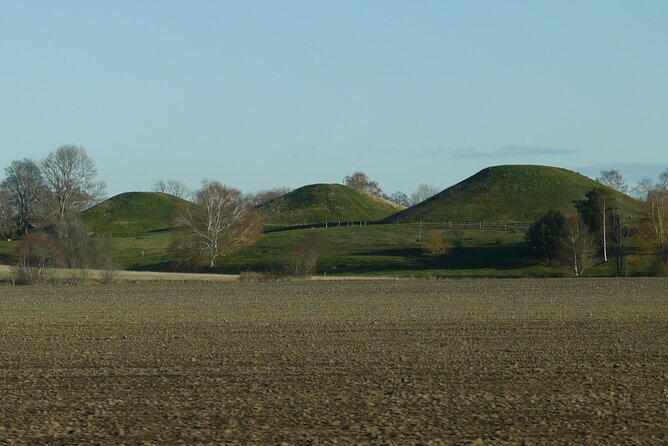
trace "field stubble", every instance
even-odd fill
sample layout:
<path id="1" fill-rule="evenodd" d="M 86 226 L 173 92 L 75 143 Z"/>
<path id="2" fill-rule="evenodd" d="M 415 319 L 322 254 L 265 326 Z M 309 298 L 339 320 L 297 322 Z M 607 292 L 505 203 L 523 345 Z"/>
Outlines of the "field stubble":
<path id="1" fill-rule="evenodd" d="M 662 444 L 668 443 L 668 285 L 667 279 L 487 280 L 177 284 L 121 284 L 109 286 L 0 287 L 0 443 L 255 444 Z"/>

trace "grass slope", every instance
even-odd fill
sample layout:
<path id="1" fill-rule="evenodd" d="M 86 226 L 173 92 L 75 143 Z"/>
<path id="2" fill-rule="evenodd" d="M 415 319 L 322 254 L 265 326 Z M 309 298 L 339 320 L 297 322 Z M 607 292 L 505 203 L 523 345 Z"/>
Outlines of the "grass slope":
<path id="1" fill-rule="evenodd" d="M 400 210 L 399 206 L 386 200 L 368 194 L 340 184 L 315 184 L 302 187 L 262 205 L 258 208 L 265 226 L 287 226 L 304 224 L 354 220 L 374 221 L 382 219 Z"/>
<path id="2" fill-rule="evenodd" d="M 463 245 L 442 256 L 427 256 L 420 250 L 419 233 L 438 231 L 454 245 L 455 233 L 442 225 L 411 224 L 389 225 L 370 225 L 365 228 L 353 227 L 339 227 L 270 232 L 264 234 L 258 242 L 221 259 L 214 270 L 203 269 L 202 272 L 237 274 L 246 271 L 252 271 L 273 274 L 282 270 L 286 257 L 306 234 L 318 233 L 324 242 L 317 274 L 330 276 L 345 275 L 420 277 L 537 277 L 572 276 L 568 266 L 554 263 L 548 266 L 526 246 L 523 231 L 502 231 L 491 229 L 468 229 L 463 232 Z M 112 238 L 114 259 L 121 268 L 146 271 L 168 271 L 171 265 L 165 251 L 172 237 L 168 231 L 140 237 Z M 629 244 L 630 275 L 648 275 L 654 257 L 633 242 Z M 613 276 L 613 262 L 595 264 L 585 272 L 587 276 Z"/>
<path id="3" fill-rule="evenodd" d="M 600 183 L 578 173 L 562 168 L 531 165 L 503 165 L 484 169 L 463 181 L 445 190 L 426 201 L 387 218 L 387 222 L 402 221 L 481 220 L 532 221 L 550 209 L 556 209 L 568 214 L 576 213 L 572 202 L 583 199 L 586 192 L 594 187 L 603 187 Z M 626 211 L 634 215 L 640 212 L 640 203 L 624 194 L 613 192 Z"/>
<path id="4" fill-rule="evenodd" d="M 155 192 L 129 192 L 117 195 L 85 211 L 82 215 L 83 219 L 90 224 L 94 232 L 100 234 L 121 235 L 153 232 L 167 230 L 171 227 L 173 214 L 182 206 L 195 206 L 190 202 L 168 194 Z"/>

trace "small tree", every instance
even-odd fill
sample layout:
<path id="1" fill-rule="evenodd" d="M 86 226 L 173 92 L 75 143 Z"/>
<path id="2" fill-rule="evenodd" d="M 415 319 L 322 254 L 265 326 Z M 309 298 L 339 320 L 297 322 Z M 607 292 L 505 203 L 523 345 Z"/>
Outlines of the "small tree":
<path id="1" fill-rule="evenodd" d="M 655 189 L 654 181 L 650 178 L 642 178 L 631 190 L 631 195 L 636 198 L 642 201 L 646 200 L 648 193 Z"/>
<path id="2" fill-rule="evenodd" d="M 411 204 L 410 198 L 404 193 L 400 191 L 397 191 L 392 194 L 389 198 L 391 201 L 395 203 L 405 207 L 409 207 Z"/>
<path id="3" fill-rule="evenodd" d="M 285 195 L 291 191 L 291 189 L 286 187 L 280 187 L 282 188 L 277 188 L 265 190 L 261 190 L 255 193 L 249 195 L 247 199 L 251 204 L 255 206 L 259 206 L 263 204 L 278 198 Z"/>
<path id="4" fill-rule="evenodd" d="M 612 249 L 615 260 L 615 272 L 618 277 L 625 275 L 627 271 L 626 242 L 631 235 L 631 231 L 624 223 L 624 217 L 620 210 L 613 210 L 610 216 Z"/>
<path id="5" fill-rule="evenodd" d="M 184 199 L 189 199 L 191 195 L 190 191 L 185 183 L 179 180 L 172 179 L 166 180 L 160 179 L 153 185 L 152 191 L 156 192 L 165 193 Z"/>
<path id="6" fill-rule="evenodd" d="M 92 232 L 88 224 L 79 218 L 73 217 L 68 219 L 59 221 L 49 229 L 50 237 L 61 247 L 64 257 L 66 267 L 73 269 L 77 269 L 104 268 L 110 263 L 111 253 L 110 245 L 106 239 L 92 236 Z"/>
<path id="7" fill-rule="evenodd" d="M 619 192 L 626 193 L 628 192 L 628 187 L 621 173 L 617 170 L 601 170 L 601 176 L 597 178 L 597 181 Z"/>
<path id="8" fill-rule="evenodd" d="M 40 166 L 42 175 L 49 193 L 43 201 L 57 219 L 62 220 L 73 213 L 77 213 L 85 209 L 103 197 L 105 186 L 104 182 L 96 181 L 97 173 L 94 161 L 89 157 L 84 148 L 77 146 L 68 145 L 59 147 L 42 161 Z"/>
<path id="9" fill-rule="evenodd" d="M 384 193 L 376 181 L 371 181 L 368 175 L 360 171 L 356 171 L 351 175 L 344 177 L 344 184 L 350 187 L 376 196 L 383 197 Z"/>
<path id="10" fill-rule="evenodd" d="M 668 167 L 666 170 L 659 175 L 659 181 L 657 187 L 657 188 L 661 189 L 665 191 L 668 191 Z"/>
<path id="11" fill-rule="evenodd" d="M 655 245 L 660 256 L 664 257 L 668 252 L 668 190 L 665 190 L 657 188 L 649 192 L 645 203 L 646 211 L 652 226 L 652 234 L 655 241 Z"/>
<path id="12" fill-rule="evenodd" d="M 567 219 L 564 225 L 564 229 L 559 240 L 561 257 L 570 265 L 573 270 L 575 277 L 581 277 L 583 273 L 591 264 L 593 260 L 594 248 L 594 240 L 587 226 L 579 216 Z"/>
<path id="13" fill-rule="evenodd" d="M 562 234 L 566 220 L 562 212 L 557 210 L 550 209 L 547 213 L 533 222 L 529 227 L 525 235 L 525 240 L 532 250 L 545 257 L 547 265 L 549 265 L 551 256 L 552 258 L 558 249 L 557 241 Z"/>
<path id="14" fill-rule="evenodd" d="M 411 194 L 410 202 L 412 206 L 416 205 L 426 200 L 439 193 L 438 188 L 432 185 L 426 184 L 422 184 L 417 187 L 415 192 Z"/>
<path id="15" fill-rule="evenodd" d="M 615 201 L 611 190 L 607 188 L 594 188 L 585 194 L 585 199 L 575 203 L 577 211 L 592 233 L 597 233 L 601 242 L 604 263 L 608 261 L 608 252 L 607 248 L 609 219 L 608 217 L 612 209 L 616 208 Z"/>
<path id="16" fill-rule="evenodd" d="M 288 275 L 299 276 L 308 276 L 316 273 L 318 268 L 318 263 L 325 246 L 322 236 L 316 232 L 307 232 L 304 236 L 294 248 L 287 252 L 284 262 L 285 271 Z"/>
<path id="17" fill-rule="evenodd" d="M 259 215 L 243 197 L 240 191 L 224 186 L 220 182 L 204 180 L 201 188 L 196 194 L 196 203 L 200 208 L 184 207 L 177 215 L 175 221 L 177 226 L 183 232 L 174 240 L 181 245 L 172 248 L 171 253 L 183 255 L 181 259 L 176 259 L 177 263 L 187 262 L 199 264 L 204 258 L 210 268 L 215 267 L 218 258 L 246 245 L 251 244 L 257 239 L 261 231 L 260 219 Z"/>

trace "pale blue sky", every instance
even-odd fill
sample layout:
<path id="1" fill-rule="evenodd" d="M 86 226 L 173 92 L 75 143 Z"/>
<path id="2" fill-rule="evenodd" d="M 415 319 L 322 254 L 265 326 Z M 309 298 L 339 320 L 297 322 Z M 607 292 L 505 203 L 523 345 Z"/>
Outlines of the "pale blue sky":
<path id="1" fill-rule="evenodd" d="M 639 176 L 655 175 L 668 165 L 668 2 L 663 1 L 288 1 L 0 1 L 0 166 L 25 156 L 39 159 L 62 144 L 81 144 L 96 161 L 110 193 L 148 189 L 157 178 L 179 178 L 194 188 L 204 176 L 250 191 L 278 186 L 296 187 L 315 182 L 336 182 L 356 170 L 364 170 L 389 193 L 399 190 L 410 192 L 421 182 L 446 187 L 489 165 L 515 163 L 558 165 L 595 176 L 601 167 L 619 167 L 632 181 Z"/>

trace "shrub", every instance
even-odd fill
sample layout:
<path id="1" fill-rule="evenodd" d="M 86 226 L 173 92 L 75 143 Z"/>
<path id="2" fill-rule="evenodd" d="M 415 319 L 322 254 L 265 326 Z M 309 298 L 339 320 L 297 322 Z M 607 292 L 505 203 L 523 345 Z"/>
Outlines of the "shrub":
<path id="1" fill-rule="evenodd" d="M 421 246 L 422 251 L 427 255 L 432 256 L 444 255 L 448 253 L 451 248 L 442 231 L 437 231 L 435 230 L 427 232 L 423 238 Z"/>
<path id="2" fill-rule="evenodd" d="M 271 276 L 267 275 L 263 273 L 248 271 L 242 272 L 239 276 L 239 280 L 245 282 L 269 282 L 275 279 Z"/>
<path id="3" fill-rule="evenodd" d="M 283 265 L 283 271 L 285 275 L 292 276 L 308 276 L 317 272 L 319 259 L 324 248 L 324 242 L 320 234 L 313 232 L 308 232 L 296 246 L 288 251 L 285 255 Z"/>
<path id="4" fill-rule="evenodd" d="M 58 244 L 47 238 L 38 234 L 30 234 L 24 238 L 18 247 L 15 256 L 15 265 L 13 270 L 14 282 L 20 284 L 33 284 L 46 283 L 53 279 L 54 273 L 54 268 L 61 267 L 65 262 L 63 251 Z"/>
<path id="5" fill-rule="evenodd" d="M 117 275 L 117 269 L 113 261 L 108 260 L 104 266 L 101 273 L 101 280 L 100 278 L 101 283 L 107 285 L 113 283 Z"/>
<path id="6" fill-rule="evenodd" d="M 655 276 L 660 277 L 668 277 L 668 261 L 660 258 L 652 265 L 652 271 Z"/>

